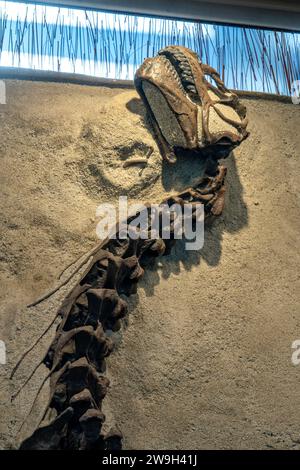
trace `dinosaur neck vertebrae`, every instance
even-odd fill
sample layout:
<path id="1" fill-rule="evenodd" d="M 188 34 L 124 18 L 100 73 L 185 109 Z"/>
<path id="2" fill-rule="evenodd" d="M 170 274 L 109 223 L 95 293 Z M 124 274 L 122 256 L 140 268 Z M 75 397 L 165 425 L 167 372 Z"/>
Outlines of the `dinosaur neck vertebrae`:
<path id="1" fill-rule="evenodd" d="M 49 409 L 55 410 L 57 417 L 45 426 L 39 426 L 30 437 L 22 442 L 20 449 L 75 449 L 86 450 L 93 449 L 104 450 L 121 449 L 122 434 L 117 430 L 112 429 L 105 435 L 102 430 L 105 417 L 102 411 L 102 402 L 108 390 L 109 382 L 105 375 L 105 360 L 113 350 L 113 343 L 107 334 L 108 330 L 116 331 L 120 329 L 122 320 L 127 312 L 127 304 L 123 297 L 136 293 L 137 284 L 149 262 L 158 256 L 169 254 L 176 240 L 172 237 L 166 241 L 162 238 L 154 239 L 146 239 L 108 239 L 101 243 L 95 251 L 89 264 L 79 282 L 65 299 L 58 312 L 61 320 L 54 339 L 43 361 L 50 371 L 50 397 L 42 418 L 44 419 Z M 226 170 L 223 166 L 219 166 L 214 176 L 206 176 L 194 187 L 167 199 L 162 203 L 171 206 L 175 203 L 182 205 L 186 203 L 204 203 L 205 218 L 213 217 L 221 214 L 224 203 L 224 182 Z M 196 206 L 191 218 L 196 218 Z M 151 223 L 149 219 L 149 235 L 151 232 Z"/>
<path id="2" fill-rule="evenodd" d="M 50 386 L 50 397 L 41 421 L 45 418 L 49 408 L 56 413 L 56 418 L 46 426 L 38 426 L 35 432 L 21 444 L 21 449 L 120 449 L 122 437 L 121 432 L 111 429 L 106 435 L 103 429 L 104 417 L 102 403 L 110 384 L 105 374 L 105 361 L 114 348 L 108 332 L 119 330 L 127 311 L 127 304 L 124 298 L 136 292 L 137 284 L 149 262 L 155 257 L 168 254 L 176 240 L 174 219 L 168 228 L 168 239 L 164 239 L 165 227 L 160 223 L 159 238 L 151 238 L 151 206 L 146 206 L 149 230 L 145 238 L 121 237 L 116 227 L 116 237 L 107 239 L 89 253 L 77 270 L 91 259 L 81 279 L 64 301 L 57 314 L 61 321 L 53 341 L 43 361 L 49 370 Z M 224 183 L 226 168 L 217 165 L 219 159 L 225 157 L 248 136 L 246 110 L 236 95 L 227 89 L 216 71 L 207 65 L 202 64 L 197 55 L 186 47 L 170 46 L 159 52 L 158 56 L 145 60 L 135 74 L 135 86 L 142 99 L 163 158 L 174 164 L 179 153 L 183 157 L 187 153 L 196 158 L 203 158 L 206 162 L 206 175 L 194 186 L 175 196 L 167 198 L 162 204 L 166 206 L 192 204 L 195 209 L 188 213 L 183 211 L 183 227 L 186 216 L 196 223 L 198 203 L 203 203 L 205 218 L 221 215 L 224 204 Z M 13 376 L 23 359 L 35 346 L 36 341 L 22 357 L 12 372 Z M 59 289 L 57 288 L 37 301 L 43 301 Z M 69 276 L 61 286 L 70 281 L 73 276 Z M 127 219 L 128 225 L 137 214 Z M 35 369 L 24 384 L 28 383 Z"/>

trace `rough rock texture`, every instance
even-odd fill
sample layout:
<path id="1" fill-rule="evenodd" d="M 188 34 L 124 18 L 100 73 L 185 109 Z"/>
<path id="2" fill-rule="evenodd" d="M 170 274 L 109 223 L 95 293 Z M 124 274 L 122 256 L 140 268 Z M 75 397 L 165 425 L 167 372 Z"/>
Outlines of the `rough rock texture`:
<path id="1" fill-rule="evenodd" d="M 200 253 L 186 253 L 181 242 L 170 257 L 160 261 L 145 275 L 122 333 L 114 334 L 119 349 L 108 360 L 108 375 L 112 383 L 103 408 L 110 424 L 116 422 L 124 433 L 124 448 L 300 448 L 300 408 L 299 381 L 300 367 L 291 365 L 291 342 L 300 337 L 299 305 L 299 197 L 297 193 L 299 178 L 297 159 L 300 146 L 298 106 L 278 102 L 246 99 L 245 103 L 248 109 L 251 137 L 228 159 L 227 196 L 224 215 L 206 232 L 205 245 Z M 114 202 L 119 194 L 129 194 L 132 200 L 160 201 L 167 193 L 179 191 L 190 184 L 189 176 L 200 177 L 201 162 L 180 161 L 169 170 L 161 161 L 157 148 L 143 118 L 143 109 L 134 91 L 52 84 L 11 81 L 7 83 L 8 105 L 0 106 L 1 210 L 1 339 L 6 340 L 8 364 L 1 367 L 1 448 L 8 448 L 33 430 L 47 400 L 47 385 L 43 390 L 37 406 L 21 436 L 16 437 L 17 430 L 29 410 L 36 391 L 47 371 L 42 366 L 19 398 L 11 406 L 10 397 L 41 358 L 54 335 L 53 328 L 22 366 L 11 385 L 6 378 L 19 356 L 51 321 L 62 298 L 73 283 L 37 308 L 28 310 L 23 306 L 54 285 L 61 268 L 95 243 L 95 208 L 103 201 Z M 147 158 L 149 163 L 123 167 L 125 160 L 142 156 Z"/>

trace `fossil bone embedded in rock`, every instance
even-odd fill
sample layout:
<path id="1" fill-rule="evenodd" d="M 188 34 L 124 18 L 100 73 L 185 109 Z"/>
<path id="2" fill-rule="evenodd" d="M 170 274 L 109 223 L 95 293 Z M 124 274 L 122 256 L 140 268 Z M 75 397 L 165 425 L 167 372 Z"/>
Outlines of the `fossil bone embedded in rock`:
<path id="1" fill-rule="evenodd" d="M 156 57 L 146 59 L 137 71 L 135 77 L 135 86 L 146 107 L 163 157 L 170 162 L 176 162 L 176 153 L 181 149 L 197 151 L 199 154 L 212 156 L 217 159 L 226 157 L 232 149 L 241 143 L 248 135 L 247 126 L 246 109 L 240 102 L 237 95 L 226 88 L 218 73 L 208 65 L 202 64 L 196 53 L 182 46 L 168 46 L 158 52 Z"/>

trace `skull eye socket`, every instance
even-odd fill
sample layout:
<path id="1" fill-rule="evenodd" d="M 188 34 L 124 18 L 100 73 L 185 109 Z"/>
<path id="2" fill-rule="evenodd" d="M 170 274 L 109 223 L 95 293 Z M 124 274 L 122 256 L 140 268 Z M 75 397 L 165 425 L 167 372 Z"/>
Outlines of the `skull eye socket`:
<path id="1" fill-rule="evenodd" d="M 232 141 L 227 137 L 225 136 L 221 137 L 220 139 L 216 140 L 216 144 L 221 145 L 228 146 L 232 145 Z"/>

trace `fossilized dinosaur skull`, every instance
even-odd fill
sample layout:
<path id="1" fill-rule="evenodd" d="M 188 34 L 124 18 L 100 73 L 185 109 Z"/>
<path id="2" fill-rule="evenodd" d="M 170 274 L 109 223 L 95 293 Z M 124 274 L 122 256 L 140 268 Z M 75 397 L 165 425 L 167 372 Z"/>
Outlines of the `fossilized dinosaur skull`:
<path id="1" fill-rule="evenodd" d="M 196 53 L 184 47 L 178 46 L 168 46 L 158 52 L 156 57 L 146 59 L 137 71 L 135 77 L 135 85 L 138 92 L 147 108 L 149 115 L 163 158 L 170 162 L 176 162 L 176 152 L 181 149 L 190 150 L 216 158 L 225 158 L 233 148 L 240 144 L 248 135 L 247 129 L 246 109 L 239 101 L 238 96 L 226 88 L 219 75 L 214 69 L 207 65 L 201 63 Z"/>

